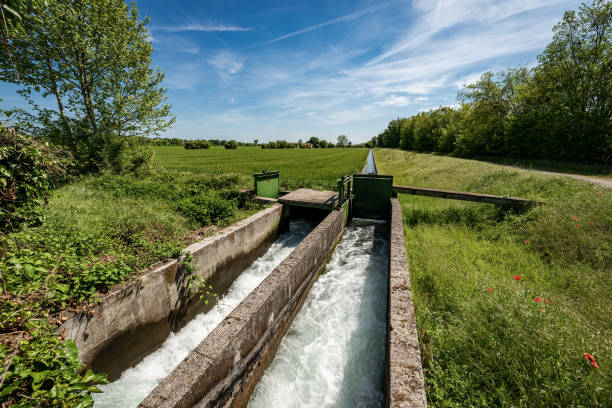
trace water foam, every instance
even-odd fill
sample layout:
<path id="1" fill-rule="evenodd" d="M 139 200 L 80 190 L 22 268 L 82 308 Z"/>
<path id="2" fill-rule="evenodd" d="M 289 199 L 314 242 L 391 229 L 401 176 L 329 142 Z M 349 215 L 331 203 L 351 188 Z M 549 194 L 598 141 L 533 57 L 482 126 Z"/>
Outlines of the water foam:
<path id="1" fill-rule="evenodd" d="M 278 264 L 284 260 L 312 229 L 311 223 L 301 220 L 292 220 L 290 226 L 290 232 L 281 235 L 271 246 L 266 253 L 259 258 L 238 277 L 218 303 L 210 311 L 198 315 L 177 333 L 171 333 L 159 349 L 148 355 L 137 365 L 124 371 L 119 379 L 109 384 L 100 387 L 103 393 L 94 395 L 95 407 L 136 407 L 161 381 L 167 375 L 254 289 L 261 283 Z"/>
<path id="2" fill-rule="evenodd" d="M 315 282 L 304 304 L 281 343 L 275 358 L 257 386 L 249 403 L 249 408 L 288 407 L 381 407 L 384 401 L 383 388 L 384 357 L 385 351 L 388 257 L 386 233 L 386 225 L 357 219 L 345 229 L 343 238 L 335 250 L 324 274 Z"/>

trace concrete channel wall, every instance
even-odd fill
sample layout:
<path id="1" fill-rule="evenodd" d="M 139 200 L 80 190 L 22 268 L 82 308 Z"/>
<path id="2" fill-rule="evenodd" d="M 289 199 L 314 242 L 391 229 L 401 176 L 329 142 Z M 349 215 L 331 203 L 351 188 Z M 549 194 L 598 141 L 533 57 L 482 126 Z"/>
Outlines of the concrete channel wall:
<path id="1" fill-rule="evenodd" d="M 60 330 L 65 329 L 67 337 L 73 339 L 77 344 L 81 361 L 97 371 L 106 372 L 110 378 L 116 378 L 123 369 L 138 361 L 161 343 L 171 331 L 176 330 L 189 321 L 204 305 L 192 296 L 188 287 L 191 275 L 181 267 L 184 257 L 167 262 L 142 276 L 135 282 L 108 294 L 94 309 L 93 314 L 78 314 L 68 319 Z M 186 251 L 192 254 L 196 267 L 195 274 L 205 279 L 219 294 L 227 289 L 238 275 L 276 239 L 283 216 L 283 205 L 277 204 L 225 229 L 215 235 L 189 246 Z"/>
<path id="2" fill-rule="evenodd" d="M 243 407 L 247 405 L 252 390 L 273 358 L 279 344 L 306 297 L 309 291 L 342 235 L 344 224 L 343 210 L 334 210 L 309 234 L 287 258 L 216 328 L 175 368 L 141 404 L 139 408 L 182 407 Z"/>
<path id="3" fill-rule="evenodd" d="M 419 344 L 410 285 L 409 271 L 406 257 L 401 206 L 397 198 L 391 198 L 391 211 L 389 249 L 389 270 L 386 361 L 385 386 L 386 406 L 394 408 L 423 408 L 427 406 Z"/>

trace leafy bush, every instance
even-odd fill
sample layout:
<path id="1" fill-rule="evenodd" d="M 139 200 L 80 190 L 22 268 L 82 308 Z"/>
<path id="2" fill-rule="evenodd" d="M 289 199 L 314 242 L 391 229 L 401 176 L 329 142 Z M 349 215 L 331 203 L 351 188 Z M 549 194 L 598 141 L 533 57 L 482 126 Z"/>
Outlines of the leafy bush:
<path id="1" fill-rule="evenodd" d="M 214 195 L 206 195 L 202 194 L 187 198 L 181 201 L 178 205 L 178 209 L 186 216 L 193 221 L 203 225 L 207 225 L 216 223 L 221 220 L 228 218 L 234 215 L 236 208 L 235 204 L 231 201 L 226 200 L 221 197 Z"/>
<path id="2" fill-rule="evenodd" d="M 186 149 L 209 149 L 210 145 L 208 141 L 202 140 L 189 140 L 185 142 L 184 147 Z"/>
<path id="3" fill-rule="evenodd" d="M 229 140 L 231 141 L 227 141 L 224 145 L 225 149 L 237 149 L 238 145 L 238 143 L 234 140 Z"/>
<path id="4" fill-rule="evenodd" d="M 0 401 L 4 401 L 2 406 L 27 407 L 33 406 L 58 407 L 74 406 L 79 407 L 91 406 L 93 402 L 90 392 L 100 392 L 96 384 L 106 383 L 106 376 L 99 374 L 94 374 L 89 368 L 85 373 L 80 373 L 84 367 L 78 358 L 78 352 L 75 344 L 71 339 L 62 344 L 61 338 L 57 338 L 49 333 L 49 326 L 46 322 L 28 337 L 19 337 L 18 344 L 21 354 L 14 353 L 4 344 L 0 344 L 0 359 L 13 367 L 6 372 L 3 387 L 0 392 Z M 31 365 L 31 360 L 36 360 L 36 366 Z"/>
<path id="5" fill-rule="evenodd" d="M 100 168 L 112 170 L 115 174 L 126 173 L 131 173 L 139 175 L 148 174 L 152 169 L 152 163 L 153 151 L 148 146 L 140 144 L 136 139 L 129 142 L 127 140 L 118 138 L 108 143 L 102 149 L 104 160 L 104 165 Z"/>
<path id="6" fill-rule="evenodd" d="M 40 208 L 47 198 L 50 191 L 62 180 L 71 161 L 70 156 L 62 150 L 40 141 L 32 137 L 17 133 L 13 130 L 0 127 L 0 232 L 6 232 L 12 230 L 25 223 L 41 223 L 42 215 Z"/>

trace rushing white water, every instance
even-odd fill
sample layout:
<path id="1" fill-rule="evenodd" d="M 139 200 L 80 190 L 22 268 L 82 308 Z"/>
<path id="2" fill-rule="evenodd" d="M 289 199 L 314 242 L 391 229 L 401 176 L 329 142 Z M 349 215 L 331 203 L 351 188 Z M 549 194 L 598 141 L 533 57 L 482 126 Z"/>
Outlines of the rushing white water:
<path id="1" fill-rule="evenodd" d="M 386 327 L 386 314 L 388 259 L 385 223 L 355 219 L 344 231 L 344 237 L 335 250 L 324 274 L 315 282 L 304 304 L 281 343 L 275 358 L 256 387 L 249 403 L 250 408 L 287 407 L 381 407 L 383 403 L 383 381 Z"/>
<path id="2" fill-rule="evenodd" d="M 171 333 L 159 349 L 150 354 L 135 366 L 124 371 L 119 379 L 109 384 L 100 387 L 103 393 L 94 395 L 95 407 L 136 407 L 160 382 L 167 375 L 252 291 L 261 283 L 278 264 L 284 260 L 312 229 L 311 223 L 301 220 L 292 220 L 290 224 L 290 232 L 281 235 L 271 246 L 266 253 L 259 258 L 238 277 L 218 303 L 209 311 L 198 315 L 177 333 Z"/>

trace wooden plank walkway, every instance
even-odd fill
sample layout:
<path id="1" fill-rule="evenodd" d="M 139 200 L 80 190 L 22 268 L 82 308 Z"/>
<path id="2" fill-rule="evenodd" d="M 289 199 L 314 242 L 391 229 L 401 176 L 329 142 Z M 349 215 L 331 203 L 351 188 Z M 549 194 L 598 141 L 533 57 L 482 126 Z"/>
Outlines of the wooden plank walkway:
<path id="1" fill-rule="evenodd" d="M 301 188 L 283 196 L 279 197 L 278 202 L 286 205 L 312 208 L 331 209 L 338 207 L 338 193 L 333 191 L 323 191 Z"/>
<path id="2" fill-rule="evenodd" d="M 401 194 L 408 194 L 432 197 L 476 202 L 487 203 L 505 206 L 525 206 L 535 204 L 542 204 L 541 202 L 528 200 L 519 198 L 498 196 L 486 194 L 473 193 L 442 190 L 408 186 L 393 186 L 393 192 Z"/>

